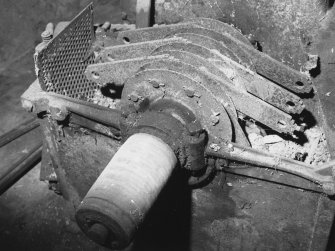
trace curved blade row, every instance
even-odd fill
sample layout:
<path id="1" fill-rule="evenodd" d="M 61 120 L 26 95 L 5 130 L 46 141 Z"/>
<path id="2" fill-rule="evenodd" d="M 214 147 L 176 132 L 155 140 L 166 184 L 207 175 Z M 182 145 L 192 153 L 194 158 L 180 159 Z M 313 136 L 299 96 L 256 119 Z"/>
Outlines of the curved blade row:
<path id="1" fill-rule="evenodd" d="M 201 85 L 217 99 L 222 99 L 223 92 L 226 96 L 225 100 L 227 103 L 227 98 L 232 102 L 237 111 L 250 117 L 279 132 L 286 133 L 293 133 L 298 128 L 289 114 L 300 114 L 304 108 L 304 104 L 297 94 L 311 92 L 311 83 L 305 75 L 284 65 L 265 54 L 256 50 L 249 44 L 247 39 L 234 28 L 218 21 L 204 18 L 189 20 L 184 23 L 141 29 L 125 31 L 120 32 L 117 39 L 121 41 L 125 38 L 131 43 L 104 48 L 99 55 L 100 63 L 89 65 L 86 70 L 86 75 L 88 79 L 100 85 L 111 83 L 122 86 L 129 78 L 142 71 L 162 70 L 170 72 L 175 72 L 188 78 Z"/>

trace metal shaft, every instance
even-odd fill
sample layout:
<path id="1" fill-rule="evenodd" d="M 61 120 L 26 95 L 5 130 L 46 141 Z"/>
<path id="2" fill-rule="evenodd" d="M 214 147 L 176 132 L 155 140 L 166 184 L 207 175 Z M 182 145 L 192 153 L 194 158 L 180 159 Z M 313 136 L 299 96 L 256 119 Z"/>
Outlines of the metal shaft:
<path id="1" fill-rule="evenodd" d="M 25 174 L 41 159 L 42 151 L 42 143 L 38 142 L 29 152 L 17 161 L 15 162 L 5 170 L 0 170 L 0 195 L 3 193 Z"/>
<path id="2" fill-rule="evenodd" d="M 0 147 L 1 147 L 7 144 L 21 136 L 26 133 L 30 131 L 39 126 L 39 122 L 34 118 L 33 118 L 18 126 L 10 131 L 6 133 L 0 137 Z"/>
<path id="3" fill-rule="evenodd" d="M 131 241 L 135 232 L 154 202 L 170 176 L 177 162 L 177 158 L 171 148 L 159 138 L 145 133 L 138 133 L 130 137 L 120 148 L 98 178 L 85 197 L 79 207 L 76 214 L 76 218 L 79 225 L 88 236 L 95 241 L 103 245 L 114 248 L 122 248 L 128 245 Z"/>
<path id="4" fill-rule="evenodd" d="M 237 161 L 244 162 L 260 166 L 280 170 L 285 172 L 290 173 L 322 185 L 324 192 L 332 196 L 335 192 L 334 182 L 332 176 L 325 176 L 318 173 L 316 168 L 310 165 L 301 162 L 286 158 L 273 155 L 269 153 L 263 152 L 252 148 L 241 146 L 235 143 L 231 143 L 230 151 L 223 150 L 223 148 L 218 146 L 217 149 L 211 149 L 211 145 L 207 150 L 205 154 L 221 158 L 226 158 Z"/>

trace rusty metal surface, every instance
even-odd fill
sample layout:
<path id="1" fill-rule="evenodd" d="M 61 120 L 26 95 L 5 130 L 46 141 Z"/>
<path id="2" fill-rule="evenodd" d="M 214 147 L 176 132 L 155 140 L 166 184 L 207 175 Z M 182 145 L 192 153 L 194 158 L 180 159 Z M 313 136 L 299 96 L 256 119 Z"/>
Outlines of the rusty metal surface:
<path id="1" fill-rule="evenodd" d="M 134 58 L 141 57 L 148 55 L 157 48 L 165 44 L 167 44 L 175 42 L 182 40 L 183 39 L 177 38 L 170 38 L 166 39 L 148 41 L 134 44 L 133 43 L 122 45 L 117 46 L 105 47 L 101 53 L 99 55 L 101 58 L 103 62 L 118 60 L 122 60 Z"/>
<path id="2" fill-rule="evenodd" d="M 102 86 L 107 83 L 112 83 L 117 86 L 122 86 L 126 80 L 128 78 L 137 72 L 143 64 L 156 61 L 168 57 L 163 55 L 158 56 L 151 56 L 138 58 L 134 58 L 120 61 L 119 60 L 107 63 L 103 63 L 93 64 L 88 66 L 85 72 L 87 79 L 88 79 Z"/>
<path id="3" fill-rule="evenodd" d="M 227 58 L 224 60 L 216 60 L 211 63 L 223 71 L 227 71 L 227 69 L 231 69 L 237 73 L 230 76 L 238 83 L 243 83 L 247 91 L 252 94 L 256 96 L 270 104 L 280 109 L 285 112 L 292 114 L 300 114 L 304 110 L 305 106 L 301 98 L 289 91 L 280 87 L 274 83 L 263 77 L 245 69 L 231 60 Z"/>
<path id="4" fill-rule="evenodd" d="M 277 131 L 287 133 L 292 133 L 298 129 L 291 116 L 271 106 L 259 99 L 256 99 L 248 93 L 241 91 L 225 81 L 212 74 L 180 61 L 169 59 L 161 59 L 161 60 L 142 66 L 141 69 L 166 69 L 172 71 L 178 72 L 188 77 L 193 79 L 206 87 L 218 99 L 222 98 L 222 93 L 225 92 L 232 100 L 237 110 L 272 128 Z M 220 87 L 216 90 L 218 83 Z"/>
<path id="5" fill-rule="evenodd" d="M 194 43 L 207 47 L 212 50 L 216 50 L 240 64 L 251 70 L 255 70 L 254 64 L 252 59 L 247 51 L 241 48 L 234 44 L 225 43 L 223 39 L 225 39 L 222 34 L 212 30 L 207 29 L 200 27 L 193 27 L 189 28 L 185 28 L 177 30 L 173 33 L 169 34 L 169 36 L 175 36 L 184 38 L 188 39 Z"/>
<path id="6" fill-rule="evenodd" d="M 212 30 L 203 28 L 191 27 L 193 28 L 183 28 L 177 31 L 173 34 L 184 33 L 193 33 L 202 35 L 207 36 L 221 42 L 227 47 L 231 49 L 235 54 L 239 55 L 240 60 L 246 64 L 251 60 L 258 73 L 272 80 L 286 88 L 293 91 L 297 93 L 307 93 L 311 91 L 311 83 L 310 79 L 306 76 L 295 70 L 285 65 L 265 54 L 261 52 L 256 50 L 252 47 L 224 33 L 222 34 Z"/>
<path id="7" fill-rule="evenodd" d="M 213 30 L 220 33 L 227 33 L 233 37 L 250 46 L 250 42 L 247 38 L 247 37 L 242 34 L 241 31 L 232 26 L 227 23 L 222 22 L 218 20 L 209 18 L 204 18 L 198 17 L 200 18 L 190 18 L 186 19 L 186 22 L 190 22 L 195 23 L 202 27 Z"/>
<path id="8" fill-rule="evenodd" d="M 209 135 L 214 135 L 214 137 L 219 137 L 225 140 L 232 140 L 232 132 L 229 118 L 222 103 L 212 93 L 207 91 L 207 88 L 203 86 L 198 82 L 180 73 L 163 69 L 148 69 L 140 72 L 127 80 L 123 90 L 122 96 L 124 99 L 134 103 L 139 109 L 142 102 L 144 105 L 147 103 L 146 99 L 153 100 L 160 100 L 163 98 L 176 100 L 190 109 L 196 116 Z M 209 117 L 214 116 L 221 123 L 213 123 Z M 136 95 L 138 99 L 132 99 L 132 95 Z M 155 87 L 155 82 L 160 84 L 158 88 Z M 226 103 L 230 103 L 229 98 Z"/>
<path id="9" fill-rule="evenodd" d="M 335 99 L 334 95 L 335 75 L 334 67 L 335 65 L 334 43 L 335 39 L 335 24 L 334 20 L 335 16 L 334 8 L 328 15 L 321 23 L 321 27 L 318 31 L 318 35 L 315 39 L 315 43 L 313 44 L 311 53 L 319 55 L 320 59 L 320 74 L 315 78 L 315 82 L 316 88 L 318 92 L 316 98 L 320 100 L 320 104 L 317 111 L 319 116 L 321 117 L 321 124 L 325 130 L 327 137 L 327 141 L 329 146 L 332 157 L 335 157 L 335 122 L 334 109 Z"/>
<path id="10" fill-rule="evenodd" d="M 223 150 L 221 150 L 221 146 L 216 147 L 209 145 L 208 150 L 205 152 L 209 155 L 215 156 L 219 157 L 219 156 L 223 157 L 237 161 L 250 163 L 259 166 L 267 167 L 275 170 L 279 170 L 299 176 L 311 181 L 315 182 L 321 185 L 324 192 L 329 195 L 335 195 L 335 184 L 331 172 L 325 175 L 319 174 L 317 169 L 311 165 L 307 165 L 298 161 L 286 158 L 280 158 L 274 155 L 260 151 L 255 149 L 243 147 L 233 143 L 230 146 L 230 151 L 225 151 L 226 147 L 222 147 Z"/>
<path id="11" fill-rule="evenodd" d="M 87 80 L 83 74 L 87 65 L 93 63 L 94 61 L 93 55 L 89 54 L 90 47 L 94 37 L 92 11 L 93 13 L 93 7 L 91 3 L 87 8 L 82 11 L 78 16 L 73 19 L 71 23 L 64 28 L 38 55 L 38 60 L 37 64 L 40 83 L 43 89 L 48 92 L 53 92 L 73 98 L 87 100 L 92 98 L 97 88 L 96 84 Z"/>
<path id="12" fill-rule="evenodd" d="M 70 126 L 80 130 L 80 128 L 85 128 L 101 134 L 116 140 L 120 140 L 121 138 L 119 129 L 113 128 L 115 127 L 110 126 L 110 124 L 105 122 L 104 124 L 100 122 L 100 123 L 96 121 L 96 117 L 94 118 L 87 118 L 87 115 L 83 116 L 78 115 L 74 113 L 72 113 L 70 117 L 69 122 Z"/>
<path id="13" fill-rule="evenodd" d="M 164 26 L 160 26 L 153 28 L 140 29 L 136 30 L 121 32 L 118 36 L 118 40 L 123 39 L 126 37 L 129 42 L 133 43 L 165 38 L 166 37 L 181 33 L 192 33 L 207 36 L 221 42 L 227 47 L 233 50 L 234 54 L 239 55 L 240 63 L 244 63 L 251 66 L 254 65 L 259 73 L 275 81 L 279 84 L 298 93 L 311 92 L 311 83 L 308 77 L 295 70 L 290 68 L 266 55 L 256 50 L 251 46 L 232 36 L 227 32 L 222 33 L 209 29 L 192 25 L 192 23 L 188 24 L 183 24 Z M 249 59 L 253 61 L 253 64 L 248 63 Z"/>
<path id="14" fill-rule="evenodd" d="M 126 59 L 127 57 L 131 58 L 147 56 L 151 53 L 158 54 L 163 51 L 175 51 L 173 50 L 187 51 L 210 60 L 214 59 L 219 61 L 214 63 L 217 68 L 223 69 L 232 68 L 240 73 L 230 77 L 232 77 L 233 82 L 238 83 L 240 88 L 244 86 L 250 93 L 286 112 L 291 113 L 300 113 L 304 109 L 304 105 L 299 97 L 281 88 L 275 84 L 249 70 L 249 68 L 253 69 L 253 63 L 249 56 L 239 50 L 232 51 L 225 46 L 219 41 L 207 36 L 196 33 L 187 33 L 187 31 L 197 30 L 200 28 L 192 28 L 191 23 L 184 33 L 178 33 L 180 29 L 174 30 L 178 34 L 174 34 L 184 39 L 179 41 L 161 40 L 163 42 L 158 43 L 159 40 L 143 42 L 113 47 L 103 50 L 101 54 L 104 61 L 119 60 Z M 134 59 L 133 67 L 129 67 L 131 61 L 119 62 L 115 62 L 114 66 L 106 64 L 88 66 L 86 74 L 88 78 L 97 83 L 102 84 L 107 83 L 113 79 L 116 85 L 120 85 L 129 72 L 133 72 L 140 67 L 135 62 L 139 61 Z M 210 21 L 210 19 L 201 19 L 197 22 L 203 23 L 204 27 L 216 27 L 216 30 L 221 30 L 225 31 L 227 25 L 217 21 Z M 245 44 L 246 42 L 237 30 L 236 33 L 240 35 L 232 34 Z M 248 67 L 243 69 L 240 65 L 234 63 L 233 61 L 242 62 Z M 102 72 L 98 77 L 91 73 Z M 135 41 L 142 39 L 146 40 L 145 36 L 135 39 Z M 218 34 L 211 34 L 211 36 L 217 38 Z M 108 54 L 113 57 L 108 59 Z M 228 26 L 230 30 L 235 28 Z M 129 35 L 132 32 L 137 32 L 136 31 L 129 31 Z M 205 30 L 205 35 L 209 32 Z M 220 54 L 215 53 L 219 50 Z M 211 69 L 216 68 L 212 65 Z"/>
<path id="15" fill-rule="evenodd" d="M 220 56 L 225 58 L 221 60 L 217 60 L 209 58 L 206 60 L 199 56 L 185 50 L 161 50 L 158 54 L 173 56 L 175 58 L 187 63 L 191 64 L 199 69 L 203 69 L 223 79 L 229 78 L 236 87 L 243 89 L 287 113 L 301 113 L 304 108 L 304 104 L 300 98 L 292 93 L 284 89 L 277 86 L 277 85 L 247 69 L 222 55 Z M 157 54 L 156 50 L 153 55 Z"/>
<path id="16" fill-rule="evenodd" d="M 281 132 L 291 133 L 297 129 L 297 127 L 292 119 L 289 115 L 262 101 L 256 99 L 248 93 L 244 92 L 233 86 L 228 78 L 221 78 L 207 72 L 204 69 L 193 66 L 187 63 L 171 58 L 166 59 L 156 56 L 156 58 L 145 58 L 133 59 L 129 61 L 118 61 L 111 63 L 96 64 L 87 68 L 91 71 L 91 75 L 94 79 L 94 74 L 98 73 L 100 83 L 106 83 L 113 82 L 120 85 L 127 77 L 122 75 L 122 70 L 125 68 L 131 72 L 126 71 L 127 74 L 134 74 L 140 67 L 141 70 L 150 69 L 166 69 L 170 71 L 178 72 L 190 78 L 209 89 L 218 99 L 222 98 L 221 93 L 225 90 L 226 94 L 231 98 L 237 110 L 278 131 Z M 220 87 L 217 92 L 215 90 L 217 83 L 220 83 Z M 129 67 L 129 63 L 135 67 L 133 68 Z"/>
<path id="17" fill-rule="evenodd" d="M 162 0 L 155 3 L 155 19 L 158 24 L 163 23 L 167 24 L 179 22 L 192 18 L 196 19 L 201 17 L 217 19 L 223 22 L 230 24 L 238 29 L 255 43 L 257 42 L 265 53 L 297 70 L 306 62 L 306 55 L 313 44 L 314 36 L 318 31 L 322 19 L 325 15 L 324 11 L 318 7 L 318 1 L 310 0 L 298 1 L 282 0 L 284 1 L 270 0 L 250 0 L 246 1 L 228 0 L 202 0 L 196 1 L 176 0 L 171 3 L 168 1 Z"/>
<path id="18" fill-rule="evenodd" d="M 118 33 L 117 40 L 121 42 L 128 43 L 132 43 L 143 42 L 151 40 L 155 40 L 167 38 L 165 37 L 172 32 L 181 28 L 188 27 L 193 24 L 187 23 L 180 23 L 178 24 L 169 25 L 165 26 L 165 25 L 162 26 L 145 28 L 132 30 L 121 31 Z"/>
<path id="19" fill-rule="evenodd" d="M 118 123 L 121 113 L 119 110 L 109 108 L 105 107 L 89 102 L 72 98 L 54 93 L 50 93 L 42 91 L 38 80 L 35 81 L 26 91 L 21 98 L 23 107 L 27 110 L 36 114 L 44 112 L 48 112 L 53 119 L 62 121 L 66 119 L 71 111 L 72 112 L 92 119 L 103 124 L 107 124 L 116 128 L 120 128 Z"/>
<path id="20" fill-rule="evenodd" d="M 40 177 L 39 177 L 41 181 L 46 181 L 50 182 L 57 183 L 57 175 L 56 175 L 52 161 L 52 157 L 51 157 L 49 148 L 45 138 L 42 138 L 43 142 L 42 155 L 40 173 Z"/>

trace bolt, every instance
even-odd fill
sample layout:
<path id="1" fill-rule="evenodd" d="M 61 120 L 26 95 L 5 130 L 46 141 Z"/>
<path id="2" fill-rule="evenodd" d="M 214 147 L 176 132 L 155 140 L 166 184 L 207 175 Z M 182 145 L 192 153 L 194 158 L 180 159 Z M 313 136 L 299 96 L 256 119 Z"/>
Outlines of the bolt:
<path id="1" fill-rule="evenodd" d="M 28 112 L 32 112 L 34 110 L 34 106 L 32 102 L 28 100 L 23 100 L 21 101 L 22 103 L 22 107 Z"/>
<path id="2" fill-rule="evenodd" d="M 127 13 L 122 11 L 121 14 L 121 19 L 123 20 L 127 20 Z"/>
<path id="3" fill-rule="evenodd" d="M 195 95 L 195 91 L 194 90 L 185 88 L 184 90 L 187 96 L 191 98 L 193 98 Z"/>
<path id="4" fill-rule="evenodd" d="M 130 96 L 130 100 L 134 102 L 137 102 L 139 100 L 139 96 L 136 94 L 132 93 Z"/>
<path id="5" fill-rule="evenodd" d="M 101 29 L 102 28 L 105 32 L 106 31 L 111 27 L 111 23 L 107 21 L 102 25 Z"/>
<path id="6" fill-rule="evenodd" d="M 46 43 L 49 42 L 52 38 L 52 33 L 50 31 L 46 30 L 42 32 L 41 35 L 42 41 Z"/>
<path id="7" fill-rule="evenodd" d="M 234 147 L 233 144 L 229 143 L 227 146 L 229 151 L 234 151 Z"/>
<path id="8" fill-rule="evenodd" d="M 212 149 L 216 152 L 220 150 L 221 148 L 218 144 L 214 143 L 212 143 L 209 145 L 211 149 Z"/>
<path id="9" fill-rule="evenodd" d="M 56 107 L 50 106 L 49 109 L 49 111 L 53 119 L 54 118 L 56 120 L 61 121 L 65 120 L 68 114 L 68 112 L 65 108 L 61 107 L 60 109 L 60 107 Z"/>
<path id="10" fill-rule="evenodd" d="M 218 170 L 222 170 L 224 167 L 228 166 L 228 161 L 225 159 L 217 159 L 215 163 L 215 165 Z"/>
<path id="11" fill-rule="evenodd" d="M 191 136 L 195 136 L 200 134 L 203 130 L 198 120 L 195 121 L 188 124 L 187 125 L 188 131 L 189 131 Z"/>
<path id="12" fill-rule="evenodd" d="M 156 81 L 153 80 L 151 81 L 150 82 L 154 88 L 159 88 L 160 86 L 160 84 Z"/>
<path id="13" fill-rule="evenodd" d="M 103 225 L 100 223 L 94 223 L 89 229 L 87 233 L 90 238 L 96 242 L 101 244 L 105 244 L 109 236 L 109 232 L 107 228 Z"/>
<path id="14" fill-rule="evenodd" d="M 214 126 L 218 124 L 220 120 L 219 117 L 219 115 L 218 117 L 215 113 L 215 115 L 211 115 L 210 118 L 210 119 L 212 126 Z"/>

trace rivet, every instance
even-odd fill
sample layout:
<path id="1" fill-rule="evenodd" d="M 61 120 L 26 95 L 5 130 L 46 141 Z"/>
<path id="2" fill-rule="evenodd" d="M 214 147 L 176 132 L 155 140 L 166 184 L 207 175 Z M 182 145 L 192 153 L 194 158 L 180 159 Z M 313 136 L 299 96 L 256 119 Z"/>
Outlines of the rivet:
<path id="1" fill-rule="evenodd" d="M 139 98 L 137 94 L 131 94 L 130 96 L 130 100 L 134 102 L 136 102 L 140 99 Z"/>
<path id="2" fill-rule="evenodd" d="M 184 89 L 185 92 L 188 97 L 193 98 L 195 94 L 195 91 L 191 89 L 186 89 L 188 88 Z"/>
<path id="3" fill-rule="evenodd" d="M 150 81 L 150 82 L 154 88 L 159 88 L 160 86 L 160 84 L 156 81 Z"/>
<path id="4" fill-rule="evenodd" d="M 212 126 L 214 126 L 218 124 L 220 120 L 219 118 L 220 117 L 216 115 L 212 115 L 211 114 L 210 119 Z"/>

